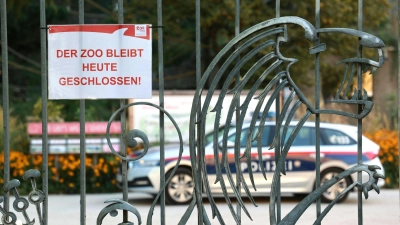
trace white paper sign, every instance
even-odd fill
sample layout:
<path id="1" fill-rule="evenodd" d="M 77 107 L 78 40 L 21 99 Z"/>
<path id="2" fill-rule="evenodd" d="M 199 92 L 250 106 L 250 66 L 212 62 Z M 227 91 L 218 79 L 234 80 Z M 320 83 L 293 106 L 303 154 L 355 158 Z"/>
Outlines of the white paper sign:
<path id="1" fill-rule="evenodd" d="M 151 65 L 152 53 L 150 25 L 130 25 L 122 24 L 120 25 L 52 25 L 48 26 L 48 68 L 49 77 L 48 81 L 49 93 L 49 99 L 94 99 L 98 98 L 105 99 L 124 99 L 128 98 L 147 99 L 151 98 L 152 94 L 152 80 Z"/>

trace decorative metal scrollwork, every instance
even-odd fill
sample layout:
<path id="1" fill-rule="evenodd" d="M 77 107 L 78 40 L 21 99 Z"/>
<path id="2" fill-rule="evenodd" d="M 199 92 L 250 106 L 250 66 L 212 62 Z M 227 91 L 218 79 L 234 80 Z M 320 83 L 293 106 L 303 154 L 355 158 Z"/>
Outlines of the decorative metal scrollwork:
<path id="1" fill-rule="evenodd" d="M 39 178 L 41 174 L 38 170 L 30 169 L 24 173 L 23 178 L 25 180 L 30 180 L 32 185 L 32 190 L 28 196 L 28 200 L 25 198 L 20 196 L 17 189 L 21 184 L 18 179 L 14 179 L 4 184 L 3 189 L 6 193 L 8 192 L 12 192 L 15 198 L 13 205 L 14 210 L 23 214 L 25 221 L 24 225 L 31 225 L 35 224 L 35 219 L 30 220 L 30 219 L 26 211 L 29 206 L 29 202 L 35 205 L 37 210 L 37 214 L 39 219 L 39 223 L 42 225 L 43 224 L 43 220 L 41 212 L 41 204 L 45 197 L 44 193 L 36 187 L 36 182 L 35 178 Z M 15 213 L 6 210 L 0 206 L 0 211 L 2 214 L 1 220 L 4 225 L 14 225 L 17 221 L 17 217 Z M 0 196 L 0 203 L 4 202 L 4 197 Z"/>
<path id="2" fill-rule="evenodd" d="M 107 214 L 109 214 L 113 217 L 117 217 L 118 213 L 117 209 L 124 210 L 131 212 L 137 217 L 139 225 L 142 223 L 140 213 L 133 207 L 128 203 L 124 201 L 117 199 L 113 199 L 105 201 L 105 203 L 113 203 L 111 204 L 110 204 L 106 207 L 102 209 L 98 216 L 96 225 L 101 225 L 104 218 Z M 118 224 L 121 225 L 133 225 L 133 223 L 128 221 Z"/>
<path id="3" fill-rule="evenodd" d="M 143 131 L 135 129 L 131 130 L 125 135 L 124 134 L 126 147 L 134 148 L 137 144 L 136 138 L 140 138 L 143 142 L 144 148 L 142 152 L 139 156 L 134 158 L 127 156 L 122 156 L 113 148 L 110 137 L 110 127 L 112 122 L 116 117 L 120 113 L 130 107 L 137 105 L 145 105 L 153 107 L 157 109 L 166 115 L 170 120 L 176 129 L 179 140 L 180 145 L 178 159 L 174 167 L 171 172 L 171 174 L 166 180 L 164 185 L 160 187 L 160 190 L 164 190 L 166 186 L 171 180 L 175 172 L 178 168 L 182 156 L 183 148 L 183 142 L 181 132 L 176 122 L 170 114 L 163 108 L 157 105 L 151 103 L 145 102 L 137 102 L 135 103 L 131 103 L 124 106 L 119 109 L 110 117 L 107 128 L 106 132 L 106 136 L 108 144 L 113 154 L 118 157 L 122 160 L 127 161 L 136 161 L 140 159 L 145 156 L 149 148 L 149 142 L 147 136 Z M 139 212 L 132 206 L 128 203 L 121 200 L 112 199 L 105 202 L 115 202 L 104 208 L 100 213 L 97 220 L 98 225 L 102 224 L 103 219 L 109 212 L 111 216 L 117 216 L 116 209 L 126 210 L 131 212 L 135 214 L 138 219 L 140 225 L 141 221 L 141 217 Z M 160 191 L 156 196 L 151 206 L 149 211 L 147 220 L 147 224 L 152 224 L 152 216 L 156 205 L 160 197 L 161 193 Z M 131 222 L 124 222 L 120 224 L 125 225 L 131 224 Z"/>
<path id="4" fill-rule="evenodd" d="M 337 182 L 350 174 L 363 171 L 368 173 L 370 179 L 366 182 L 362 184 L 355 182 L 349 186 L 328 205 L 317 219 L 314 224 L 318 224 L 327 214 L 341 196 L 350 191 L 355 187 L 357 187 L 359 191 L 363 192 L 366 199 L 368 198 L 368 191 L 373 189 L 379 194 L 380 190 L 377 184 L 379 178 L 383 179 L 385 177 L 381 174 L 377 173 L 376 169 L 381 169 L 380 167 L 371 165 L 357 165 L 341 173 L 337 176 L 330 180 L 326 182 L 318 188 L 311 194 L 306 197 L 290 212 L 282 219 L 281 224 L 292 224 L 296 222 L 304 212 L 320 195 Z"/>
<path id="5" fill-rule="evenodd" d="M 3 224 L 8 225 L 13 224 L 17 221 L 17 217 L 16 216 L 13 212 L 7 211 L 2 207 L 0 205 L 0 210 L 2 214 L 2 218 L 1 219 Z M 0 202 L 1 204 L 4 200 L 4 199 L 1 195 L 0 197 Z"/>
<path id="6" fill-rule="evenodd" d="M 216 178 L 215 183 L 219 183 L 231 213 L 236 222 L 240 225 L 240 219 L 233 207 L 227 188 L 232 189 L 238 204 L 245 214 L 251 219 L 250 215 L 243 202 L 240 189 L 243 188 L 248 198 L 256 205 L 240 166 L 241 159 L 246 159 L 247 168 L 251 168 L 251 150 L 252 142 L 257 142 L 259 166 L 266 180 L 266 171 L 265 166 L 262 162 L 262 134 L 268 113 L 275 100 L 284 87 L 289 87 L 291 93 L 284 103 L 280 113 L 276 120 L 275 138 L 270 148 L 279 149 L 280 155 L 275 156 L 278 160 L 272 182 L 270 202 L 270 224 L 276 224 L 275 211 L 276 197 L 279 190 L 278 181 L 280 176 L 285 174 L 285 163 L 286 157 L 295 138 L 307 119 L 313 114 L 335 114 L 362 120 L 371 111 L 373 103 L 367 99 L 367 94 L 356 89 L 353 96 L 349 100 L 341 96 L 348 96 L 349 88 L 349 81 L 353 79 L 355 65 L 360 65 L 367 69 L 374 71 L 383 64 L 382 48 L 384 44 L 381 39 L 370 34 L 356 30 L 344 28 L 315 29 L 313 25 L 304 19 L 297 17 L 288 16 L 273 19 L 260 23 L 244 31 L 229 42 L 217 55 L 206 70 L 198 84 L 191 110 L 189 135 L 190 143 L 190 151 L 193 174 L 195 178 L 195 197 L 184 217 L 188 218 L 197 203 L 197 209 L 202 209 L 202 194 L 206 193 L 212 209 L 212 217 L 217 217 L 221 224 L 225 223 L 213 199 L 207 176 L 204 148 L 205 126 L 208 113 L 215 113 L 213 144 L 214 144 L 214 161 L 216 169 Z M 280 50 L 282 44 L 288 41 L 288 24 L 299 25 L 305 33 L 305 38 L 314 43 L 320 34 L 327 33 L 340 33 L 357 37 L 361 46 L 376 49 L 379 57 L 378 61 L 362 58 L 351 58 L 340 61 L 346 66 L 343 82 L 332 102 L 337 103 L 359 105 L 363 110 L 358 113 L 354 113 L 337 110 L 320 109 L 314 106 L 305 96 L 293 80 L 290 71 L 290 67 L 300 60 L 283 56 Z M 376 167 L 368 167 L 364 165 L 359 165 L 341 173 L 338 177 L 347 176 L 356 171 L 364 171 L 370 174 L 370 180 L 365 184 L 356 183 L 352 185 L 362 189 L 366 197 L 369 190 L 374 189 L 378 191 L 376 181 L 384 176 L 376 174 Z M 229 165 L 227 148 L 229 127 L 232 123 L 235 112 L 238 117 L 235 122 L 237 136 L 235 140 L 234 159 L 238 181 L 233 176 Z M 251 119 L 246 149 L 242 153 L 240 147 L 241 131 L 249 104 L 255 98 L 258 102 L 252 119 Z M 222 147 L 219 148 L 220 137 L 218 131 L 222 110 L 222 104 L 227 93 L 233 95 L 230 105 L 222 136 Z M 306 107 L 306 112 L 289 135 L 288 139 L 282 138 L 287 136 L 289 125 L 293 120 L 296 111 L 302 105 Z M 310 195 L 312 199 L 318 198 L 329 185 L 339 181 L 335 178 L 322 186 Z M 223 84 L 213 110 L 209 112 L 211 100 L 220 82 Z M 243 102 L 239 103 L 240 95 L 250 80 L 255 80 Z M 320 53 L 326 50 L 326 44 L 319 44 L 309 50 L 310 54 Z M 244 70 L 248 69 L 233 88 L 229 89 L 240 70 Z M 212 75 L 213 79 L 204 100 L 202 93 L 206 84 Z M 260 86 L 270 74 L 276 74 L 265 87 Z M 256 189 L 252 170 L 248 170 L 252 187 Z M 305 205 L 302 203 L 294 210 L 296 215 L 304 209 Z M 249 67 L 243 67 L 251 59 L 255 59 L 256 63 Z M 198 105 L 203 97 L 204 103 L 198 116 Z M 288 217 L 289 224 L 294 223 L 298 218 L 293 219 Z M 196 126 L 200 126 L 200 134 L 196 134 Z M 223 171 L 225 171 L 228 183 L 223 179 Z M 198 135 L 202 141 L 196 146 Z M 203 221 L 209 221 L 205 212 Z M 256 115 L 262 114 L 260 121 Z M 262 93 L 256 95 L 260 88 Z M 265 53 L 269 49 L 273 49 L 269 53 Z M 349 75 L 348 67 L 352 67 Z M 267 96 L 272 91 L 269 98 L 267 102 Z M 256 130 L 256 123 L 260 124 Z M 184 218 L 181 223 L 186 223 Z"/>
<path id="7" fill-rule="evenodd" d="M 24 180 L 28 180 L 28 178 L 31 182 L 32 188 L 33 190 L 29 193 L 28 198 L 28 199 L 30 203 L 35 205 L 36 207 L 37 213 L 39 216 L 40 225 L 41 224 L 43 224 L 43 222 L 40 204 L 44 201 L 45 196 L 43 192 L 36 187 L 36 182 L 35 178 L 39 178 L 40 177 L 40 173 L 38 170 L 34 170 L 32 169 L 25 172 L 23 178 Z"/>
<path id="8" fill-rule="evenodd" d="M 278 224 L 275 208 L 280 189 L 279 182 L 280 176 L 286 174 L 285 163 L 287 155 L 296 137 L 304 124 L 312 114 L 335 114 L 361 120 L 371 112 L 373 103 L 367 99 L 367 92 L 355 89 L 353 96 L 347 99 L 350 88 L 349 83 L 353 79 L 357 64 L 373 72 L 384 63 L 381 47 L 385 47 L 382 40 L 368 33 L 346 28 L 335 28 L 315 29 L 311 23 L 299 17 L 288 16 L 272 19 L 258 24 L 244 31 L 233 39 L 219 52 L 203 75 L 197 87 L 193 101 L 190 115 L 189 144 L 193 176 L 195 184 L 194 189 L 195 195 L 179 224 L 186 224 L 195 207 L 205 212 L 201 201 L 205 192 L 212 208 L 212 218 L 216 217 L 221 224 L 225 223 L 213 198 L 206 168 L 204 145 L 207 114 L 215 113 L 213 140 L 216 175 L 215 183 L 220 185 L 228 207 L 236 223 L 240 224 L 240 217 L 234 208 L 227 189 L 231 189 L 241 210 L 251 219 L 250 214 L 242 201 L 241 188 L 256 207 L 257 206 L 251 194 L 250 188 L 240 167 L 243 160 L 251 169 L 251 146 L 257 141 L 257 155 L 261 172 L 266 180 L 266 169 L 262 159 L 262 135 L 268 113 L 278 95 L 286 86 L 291 91 L 276 119 L 276 126 L 273 141 L 270 147 L 281 153 L 276 156 L 276 168 L 273 174 L 269 208 L 271 225 Z M 339 64 L 345 64 L 344 78 L 338 91 L 332 102 L 336 103 L 357 105 L 361 110 L 357 113 L 335 110 L 321 109 L 313 105 L 305 96 L 292 78 L 290 67 L 300 60 L 286 57 L 281 52 L 281 46 L 288 41 L 288 24 L 298 25 L 304 30 L 305 38 L 312 42 L 316 41 L 321 33 L 339 33 L 359 37 L 360 46 L 377 49 L 378 61 L 359 57 L 342 60 Z M 378 180 L 384 176 L 376 172 L 379 167 L 358 164 L 323 184 L 308 196 L 283 219 L 279 224 L 294 224 L 309 205 L 317 199 L 331 186 L 343 178 L 357 172 L 367 172 L 371 178 L 365 183 L 354 182 L 332 201 L 315 222 L 320 222 L 342 195 L 357 187 L 367 199 L 369 191 L 373 189 L 379 193 Z M 126 146 L 135 147 L 137 143 L 136 138 L 143 139 L 144 149 L 138 157 L 121 156 L 112 146 L 109 132 L 111 123 L 123 110 L 136 105 L 147 105 L 153 107 L 168 116 L 177 130 L 180 142 L 180 149 L 176 165 L 160 190 L 164 189 L 176 171 L 182 157 L 183 145 L 181 134 L 178 126 L 170 114 L 160 106 L 145 102 L 130 103 L 120 108 L 111 116 L 107 128 L 107 141 L 112 153 L 125 162 L 139 160 L 148 152 L 149 144 L 146 134 L 139 130 L 131 130 L 124 137 Z M 113 199 L 108 201 L 112 203 L 103 209 L 98 216 L 97 224 L 100 225 L 106 215 L 117 216 L 117 209 L 131 211 L 141 221 L 140 213 L 127 202 Z M 237 134 L 234 147 L 235 179 L 228 162 L 228 134 L 236 111 L 237 117 L 235 123 Z M 258 101 L 250 122 L 246 146 L 243 153 L 240 146 L 241 132 L 249 105 L 252 100 Z M 218 130 L 221 122 L 222 104 L 227 94 L 233 95 L 224 123 L 225 127 L 221 136 Z M 295 113 L 302 104 L 307 109 L 296 124 L 293 130 L 289 132 L 289 124 L 294 121 Z M 326 51 L 326 45 L 321 43 L 309 49 L 309 54 L 318 54 Z M 147 224 L 151 224 L 154 208 L 162 192 L 160 191 L 156 196 L 148 214 Z M 202 94 L 206 84 L 211 76 L 213 77 L 202 106 L 199 111 Z M 255 80 L 243 102 L 239 101 L 242 92 L 251 80 Z M 211 107 L 211 100 L 220 82 L 223 83 L 218 95 L 216 104 Z M 249 68 L 232 89 L 231 86 L 239 71 Z M 199 216 L 199 223 L 211 224 L 206 212 Z M 252 170 L 249 171 L 251 185 L 256 191 L 256 186 Z M 273 77 L 266 86 L 261 86 L 271 73 Z M 255 59 L 255 63 L 248 68 L 243 65 Z M 127 221 L 120 224 L 133 224 Z"/>

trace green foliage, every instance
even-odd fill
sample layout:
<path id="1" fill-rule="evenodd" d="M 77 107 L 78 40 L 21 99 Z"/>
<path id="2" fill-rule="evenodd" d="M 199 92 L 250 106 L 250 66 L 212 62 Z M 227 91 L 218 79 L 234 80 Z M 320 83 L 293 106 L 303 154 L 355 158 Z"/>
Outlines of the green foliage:
<path id="1" fill-rule="evenodd" d="M 9 115 L 8 127 L 9 129 L 9 147 L 12 149 L 18 149 L 23 152 L 25 153 L 29 152 L 29 143 L 25 125 L 19 120 L 16 117 Z M 4 147 L 4 130 L 5 129 L 0 129 L 0 146 Z M 1 108 L 0 106 L 0 114 L 1 118 L 4 118 L 3 115 L 4 115 L 2 106 Z M 3 128 L 5 127 L 4 120 L 2 119 L 0 121 L 0 126 Z M 0 151 L 3 152 L 3 147 Z"/>
<path id="2" fill-rule="evenodd" d="M 163 2 L 163 24 L 165 67 L 171 67 L 176 66 L 191 59 L 193 73 L 182 72 L 182 76 L 194 76 L 194 63 L 191 56 L 195 55 L 195 6 L 192 2 L 167 0 Z M 229 40 L 235 36 L 235 6 L 234 1 L 226 0 L 213 1 L 201 1 L 201 21 L 202 61 L 203 70 L 208 66 L 213 58 Z M 344 70 L 344 66 L 335 64 L 340 60 L 357 56 L 357 38 L 350 38 L 345 35 L 333 34 L 321 34 L 321 43 L 327 43 L 327 50 L 323 56 L 341 56 L 336 58 L 324 58 L 321 62 L 322 89 L 324 98 L 334 94 L 340 84 Z M 308 85 L 313 85 L 314 81 L 308 75 L 314 68 L 315 57 L 309 55 L 308 50 L 315 43 L 309 43 L 304 37 L 304 32 L 296 26 L 289 26 L 289 43 L 284 43 L 281 49 L 284 56 L 300 59 L 291 69 L 291 73 L 296 83 Z M 344 1 L 325 1 L 321 3 L 321 27 L 345 27 L 357 29 L 358 25 L 358 1 L 346 0 Z M 242 31 L 258 23 L 276 17 L 275 1 L 246 1 L 241 1 L 240 10 L 240 26 Z M 390 5 L 387 0 L 374 0 L 364 4 L 364 19 L 363 30 L 376 34 L 385 26 L 388 19 Z M 157 24 L 156 17 L 157 13 L 154 2 L 143 1 L 139 2 L 126 2 L 125 23 L 146 23 Z M 315 1 L 281 1 L 280 16 L 296 16 L 306 19 L 315 25 Z M 365 51 L 364 57 L 377 57 L 371 52 Z M 157 28 L 153 34 L 157 39 Z M 116 22 L 116 12 L 112 21 Z M 381 37 L 387 40 L 388 37 Z"/>
<path id="3" fill-rule="evenodd" d="M 48 101 L 47 104 L 47 113 L 48 121 L 51 122 L 62 121 L 64 117 L 63 115 L 63 111 L 64 105 L 61 104 L 55 101 Z M 39 98 L 34 105 L 33 108 L 32 114 L 34 118 L 42 118 L 42 98 Z"/>
<path id="4" fill-rule="evenodd" d="M 393 93 L 391 94 L 387 94 L 385 97 L 385 101 L 388 106 L 386 111 L 389 121 L 389 128 L 393 130 L 398 129 L 397 125 L 398 123 L 398 114 L 397 99 L 395 94 Z"/>
<path id="5" fill-rule="evenodd" d="M 86 101 L 85 108 L 85 120 L 88 121 L 107 121 L 109 120 L 112 113 L 116 111 L 119 107 L 120 102 L 115 100 L 107 100 L 101 99 L 103 100 L 90 100 Z M 75 120 L 79 120 L 79 109 L 77 106 L 75 113 Z"/>
<path id="6" fill-rule="evenodd" d="M 9 54 L 9 88 L 10 108 L 14 109 L 15 115 L 21 120 L 25 120 L 26 117 L 31 116 L 31 110 L 35 102 L 41 96 L 41 78 L 40 74 L 41 66 L 40 62 L 41 58 L 40 53 L 40 5 L 39 1 L 21 0 L 12 0 L 7 2 L 7 31 Z M 46 24 L 62 23 L 66 23 L 69 14 L 65 4 L 60 4 L 68 1 L 59 1 L 51 0 L 46 2 Z"/>

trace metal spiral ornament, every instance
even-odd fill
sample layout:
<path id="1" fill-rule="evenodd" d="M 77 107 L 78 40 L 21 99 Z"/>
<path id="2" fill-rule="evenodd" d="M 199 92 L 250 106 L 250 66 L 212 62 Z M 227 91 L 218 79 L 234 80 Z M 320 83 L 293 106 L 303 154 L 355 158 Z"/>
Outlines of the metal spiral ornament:
<path id="1" fill-rule="evenodd" d="M 180 145 L 178 159 L 176 164 L 172 169 L 170 177 L 166 178 L 165 184 L 159 188 L 160 190 L 164 190 L 168 183 L 172 178 L 176 171 L 179 165 L 180 161 L 182 157 L 183 147 L 183 142 L 182 135 L 180 129 L 178 125 L 172 116 L 163 108 L 157 105 L 151 103 L 145 102 L 134 102 L 136 103 L 131 103 L 124 106 L 115 111 L 108 121 L 106 132 L 106 136 L 109 147 L 113 154 L 122 160 L 128 162 L 132 161 L 136 161 L 140 159 L 145 156 L 148 151 L 149 147 L 149 141 L 147 135 L 143 131 L 136 129 L 131 130 L 127 132 L 124 136 L 124 140 L 127 147 L 132 148 L 137 147 L 137 142 L 136 138 L 140 138 L 143 142 L 144 148 L 141 154 L 137 157 L 123 156 L 121 155 L 113 148 L 110 137 L 110 130 L 111 124 L 120 113 L 130 107 L 133 107 L 137 105 L 146 105 L 154 108 L 165 114 L 169 118 L 176 130 L 179 140 Z M 109 214 L 112 216 L 117 216 L 117 209 L 127 210 L 135 214 L 138 219 L 139 223 L 141 223 L 141 217 L 139 212 L 132 206 L 128 203 L 124 201 L 112 199 L 107 201 L 107 203 L 113 202 L 103 209 L 100 213 L 98 217 L 97 224 L 100 225 L 107 214 Z M 155 207 L 160 197 L 161 193 L 160 191 L 156 196 L 151 206 L 148 214 L 147 223 L 148 225 L 152 224 L 152 218 Z M 131 222 L 124 222 L 120 224 L 125 225 L 131 224 Z"/>

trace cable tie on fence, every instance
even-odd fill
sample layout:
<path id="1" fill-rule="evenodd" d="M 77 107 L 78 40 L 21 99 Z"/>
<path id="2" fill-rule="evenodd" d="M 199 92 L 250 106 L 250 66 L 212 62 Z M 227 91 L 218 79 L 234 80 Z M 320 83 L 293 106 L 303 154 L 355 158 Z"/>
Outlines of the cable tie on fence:
<path id="1" fill-rule="evenodd" d="M 49 27 L 40 27 L 40 29 L 49 29 Z"/>
<path id="2" fill-rule="evenodd" d="M 164 26 L 162 25 L 160 26 L 150 26 L 150 28 L 164 28 Z"/>

